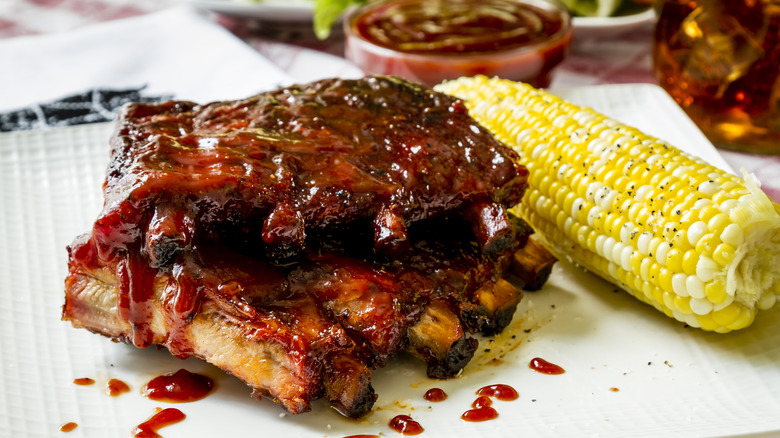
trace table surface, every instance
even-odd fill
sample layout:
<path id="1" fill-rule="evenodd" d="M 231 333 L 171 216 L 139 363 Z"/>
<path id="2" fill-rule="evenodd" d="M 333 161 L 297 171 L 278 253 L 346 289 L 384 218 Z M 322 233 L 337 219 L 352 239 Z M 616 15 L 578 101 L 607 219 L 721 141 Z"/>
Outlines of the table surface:
<path id="1" fill-rule="evenodd" d="M 568 57 L 556 72 L 551 89 L 603 84 L 630 83 L 657 83 L 653 77 L 651 50 L 652 24 L 647 24 L 609 38 L 580 39 L 576 37 Z M 296 81 L 307 82 L 314 69 L 322 76 L 321 66 L 324 58 L 332 76 L 353 76 L 361 72 L 343 58 L 343 36 L 337 33 L 325 41 L 316 40 L 308 25 L 273 26 L 250 20 L 242 20 L 214 14 L 210 17 L 232 32 L 270 60 Z M 0 2 L 0 39 L 13 38 L 29 35 L 63 32 L 92 24 L 146 14 L 181 4 L 185 0 L 5 0 Z M 766 193 L 776 201 L 780 201 L 780 156 L 764 156 L 721 150 L 724 159 L 736 170 L 744 169 L 755 174 Z"/>

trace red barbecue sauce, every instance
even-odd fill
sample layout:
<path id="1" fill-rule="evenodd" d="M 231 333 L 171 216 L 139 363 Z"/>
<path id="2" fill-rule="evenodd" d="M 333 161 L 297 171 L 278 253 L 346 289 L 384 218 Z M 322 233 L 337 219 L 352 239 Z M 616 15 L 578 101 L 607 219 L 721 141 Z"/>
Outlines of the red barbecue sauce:
<path id="1" fill-rule="evenodd" d="M 472 408 L 462 414 L 461 418 L 466 421 L 473 422 L 479 422 L 494 419 L 498 417 L 498 413 L 492 406 L 492 400 L 486 396 L 480 396 L 471 404 Z"/>
<path id="2" fill-rule="evenodd" d="M 62 432 L 70 432 L 77 428 L 78 424 L 74 422 L 69 422 L 62 425 L 59 430 Z"/>
<path id="3" fill-rule="evenodd" d="M 491 397 L 503 401 L 509 401 L 516 400 L 519 396 L 516 390 L 512 387 L 508 385 L 502 384 L 497 384 L 493 385 L 489 385 L 481 388 L 475 393 L 480 396 Z"/>
<path id="4" fill-rule="evenodd" d="M 121 380 L 117 379 L 110 379 L 106 385 L 106 391 L 108 395 L 116 397 L 126 392 L 130 392 L 130 387 L 126 383 Z"/>
<path id="5" fill-rule="evenodd" d="M 498 417 L 497 411 L 493 408 L 489 406 L 484 406 L 486 407 L 471 409 L 465 412 L 461 415 L 461 419 L 465 421 L 472 422 L 479 422 L 486 421 L 494 419 Z"/>
<path id="6" fill-rule="evenodd" d="M 133 432 L 133 437 L 136 438 L 162 438 L 157 432 L 160 428 L 177 423 L 186 418 L 186 414 L 175 408 L 167 408 L 159 411 L 146 421 L 138 425 Z"/>
<path id="7" fill-rule="evenodd" d="M 73 383 L 77 385 L 84 386 L 91 385 L 95 383 L 94 379 L 88 378 L 84 377 L 86 378 L 77 378 L 73 380 Z"/>
<path id="8" fill-rule="evenodd" d="M 153 400 L 169 402 L 192 402 L 203 398 L 209 394 L 213 388 L 214 384 L 212 379 L 206 376 L 189 372 L 183 368 L 176 372 L 156 377 L 146 384 L 143 389 L 143 395 Z"/>
<path id="9" fill-rule="evenodd" d="M 543 359 L 539 358 L 535 358 L 530 361 L 529 366 L 533 370 L 544 374 L 555 375 L 563 374 L 566 371 L 558 365 L 549 362 Z"/>
<path id="10" fill-rule="evenodd" d="M 431 402 L 440 402 L 446 400 L 448 396 L 445 391 L 439 388 L 430 388 L 424 395 L 424 400 Z"/>
<path id="11" fill-rule="evenodd" d="M 492 399 L 486 396 L 479 396 L 471 405 L 473 409 L 481 409 L 485 408 L 493 406 L 492 405 Z"/>
<path id="12" fill-rule="evenodd" d="M 347 40 L 347 55 L 362 68 L 368 67 L 370 73 L 396 74 L 431 85 L 442 79 L 466 75 L 498 73 L 490 69 L 499 69 L 499 76 L 517 80 L 523 79 L 535 86 L 549 86 L 549 70 L 563 60 L 571 34 L 568 18 L 563 11 L 507 0 L 397 0 L 366 7 L 355 15 L 350 22 L 351 31 L 359 38 L 354 41 Z M 381 49 L 368 48 L 366 42 Z M 386 49 L 400 53 L 396 55 Z"/>
<path id="13" fill-rule="evenodd" d="M 556 12 L 510 0 L 436 0 L 423 2 L 416 0 L 403 0 L 384 4 L 365 12 L 355 20 L 354 25 L 360 36 L 377 45 L 406 53 L 425 54 L 466 54 L 492 52 L 532 45 L 550 38 L 564 26 L 564 19 Z M 500 9 L 504 14 L 497 14 Z"/>
<path id="14" fill-rule="evenodd" d="M 356 434 L 358 435 L 353 435 L 342 437 L 345 438 L 380 438 L 379 435 L 365 434 Z"/>
<path id="15" fill-rule="evenodd" d="M 407 415 L 398 415 L 391 419 L 388 425 L 391 429 L 395 431 L 404 435 L 418 435 L 424 431 L 423 427 L 416 421 Z"/>
<path id="16" fill-rule="evenodd" d="M 479 396 L 472 404 L 472 408 L 461 415 L 462 420 L 472 422 L 479 422 L 491 420 L 498 417 L 498 413 L 492 406 L 492 398 L 504 401 L 509 401 L 516 400 L 519 396 L 516 390 L 509 385 L 501 384 L 495 384 L 482 387 L 475 393 Z"/>

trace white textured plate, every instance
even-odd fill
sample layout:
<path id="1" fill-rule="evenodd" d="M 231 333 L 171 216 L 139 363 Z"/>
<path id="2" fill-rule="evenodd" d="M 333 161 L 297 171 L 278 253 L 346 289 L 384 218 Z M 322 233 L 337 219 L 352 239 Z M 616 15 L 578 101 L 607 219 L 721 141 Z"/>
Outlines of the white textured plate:
<path id="1" fill-rule="evenodd" d="M 386 426 L 389 419 L 400 413 L 410 414 L 426 428 L 426 437 L 663 437 L 670 436 L 695 437 L 780 432 L 780 313 L 777 308 L 761 313 L 751 328 L 728 335 L 711 334 L 682 326 L 610 285 L 562 261 L 543 290 L 527 294 L 511 327 L 493 342 L 482 340 L 479 354 L 459 378 L 441 382 L 425 378 L 423 365 L 405 356 L 373 374 L 379 398 L 373 413 L 359 422 L 346 421 L 318 402 L 310 413 L 298 416 L 282 415 L 279 407 L 269 401 L 254 402 L 244 384 L 195 359 L 182 361 L 154 348 L 139 350 L 75 328 L 59 320 L 66 269 L 65 246 L 79 233 L 88 230 L 101 204 L 100 186 L 107 160 L 107 139 L 113 127 L 104 124 L 43 131 L 0 134 L 0 437 L 130 437 L 133 427 L 152 415 L 154 407 L 167 405 L 143 399 L 138 390 L 153 376 L 183 367 L 215 377 L 218 389 L 203 401 L 175 405 L 188 416 L 183 422 L 159 430 L 163 437 L 341 437 L 357 433 L 400 437 Z M 725 165 L 719 155 L 672 101 L 658 87 L 619 85 L 557 91 L 564 96 L 591 106 L 666 139 L 717 164 Z M 518 401 L 494 403 L 500 418 L 483 423 L 466 423 L 458 419 L 475 398 L 474 390 L 489 383 L 511 384 L 521 393 Z M 538 356 L 565 367 L 566 374 L 555 376 L 538 374 L 527 367 L 530 360 Z M 132 391 L 116 398 L 108 397 L 102 389 L 108 378 L 119 378 L 130 384 Z M 443 388 L 451 397 L 440 404 L 426 403 L 421 396 L 433 386 Z M 60 436 L 59 425 L 71 421 L 79 424 L 75 431 Z M 77 377 L 92 377 L 97 383 L 91 387 L 72 384 Z"/>
<path id="2" fill-rule="evenodd" d="M 654 8 L 650 8 L 641 12 L 628 15 L 609 17 L 574 17 L 573 20 L 575 38 L 609 38 L 637 28 L 652 22 L 656 19 Z"/>
<path id="3" fill-rule="evenodd" d="M 270 22 L 311 23 L 315 0 L 261 0 L 257 1 L 249 0 L 187 0 L 191 5 L 210 11 L 226 15 L 244 18 L 252 18 Z"/>

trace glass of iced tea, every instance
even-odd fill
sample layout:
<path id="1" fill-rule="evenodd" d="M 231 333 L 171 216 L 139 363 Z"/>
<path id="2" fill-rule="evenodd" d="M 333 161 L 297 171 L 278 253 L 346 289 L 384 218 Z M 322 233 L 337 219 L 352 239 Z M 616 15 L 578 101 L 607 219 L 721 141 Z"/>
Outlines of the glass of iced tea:
<path id="1" fill-rule="evenodd" d="M 654 67 L 657 80 L 682 107 L 713 143 L 720 147 L 754 153 L 780 154 L 780 0 L 656 0 L 659 13 L 654 42 Z"/>

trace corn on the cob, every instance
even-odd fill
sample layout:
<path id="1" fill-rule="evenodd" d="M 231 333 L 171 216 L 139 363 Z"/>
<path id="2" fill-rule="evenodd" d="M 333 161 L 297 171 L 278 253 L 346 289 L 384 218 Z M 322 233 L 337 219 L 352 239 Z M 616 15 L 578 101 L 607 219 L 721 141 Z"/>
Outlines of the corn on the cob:
<path id="1" fill-rule="evenodd" d="M 439 85 L 436 89 L 463 99 L 476 119 L 507 144 L 516 149 L 529 172 L 529 188 L 516 212 L 534 226 L 553 250 L 627 290 L 636 297 L 679 321 L 710 331 L 727 332 L 751 325 L 758 310 L 772 307 L 780 293 L 780 208 L 761 191 L 755 177 L 738 178 L 633 128 L 529 86 L 505 80 L 477 77 L 460 79 Z"/>

